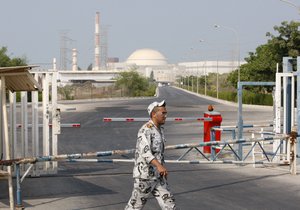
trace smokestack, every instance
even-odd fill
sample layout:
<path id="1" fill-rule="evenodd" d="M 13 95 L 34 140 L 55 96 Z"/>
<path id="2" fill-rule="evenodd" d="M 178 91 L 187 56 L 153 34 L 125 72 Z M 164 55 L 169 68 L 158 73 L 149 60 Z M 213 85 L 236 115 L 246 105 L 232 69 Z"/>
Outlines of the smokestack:
<path id="1" fill-rule="evenodd" d="M 100 20 L 100 16 L 99 12 L 96 12 L 95 23 L 95 61 L 94 68 L 92 69 L 97 70 L 101 69 L 100 68 L 100 23 L 99 18 Z"/>
<path id="2" fill-rule="evenodd" d="M 56 71 L 57 70 L 56 59 L 57 58 L 53 58 L 53 70 Z"/>
<path id="3" fill-rule="evenodd" d="M 77 59 L 77 51 L 74 47 L 72 50 L 72 71 L 77 71 L 78 70 Z"/>

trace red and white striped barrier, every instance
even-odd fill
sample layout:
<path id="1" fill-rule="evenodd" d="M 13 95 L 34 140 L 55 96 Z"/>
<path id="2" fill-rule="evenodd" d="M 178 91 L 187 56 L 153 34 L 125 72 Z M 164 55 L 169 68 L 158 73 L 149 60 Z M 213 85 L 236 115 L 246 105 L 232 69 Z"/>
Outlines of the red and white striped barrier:
<path id="1" fill-rule="evenodd" d="M 142 122 L 149 121 L 149 118 L 134 118 L 126 117 L 124 118 L 103 118 L 103 122 Z M 176 117 L 174 118 L 168 118 L 165 120 L 170 122 L 174 121 L 176 122 L 189 121 L 212 121 L 212 118 L 207 118 L 201 117 L 197 118 L 185 117 Z"/>
<path id="2" fill-rule="evenodd" d="M 81 127 L 81 124 L 79 123 L 63 123 L 65 124 L 60 124 L 60 127 L 70 127 L 77 128 Z M 17 124 L 16 126 L 17 128 L 21 128 L 22 126 L 22 124 Z M 28 124 L 28 127 L 32 127 L 32 124 Z M 40 124 L 39 123 L 39 127 L 41 127 L 44 125 Z M 52 127 L 52 124 L 49 124 L 49 127 Z"/>

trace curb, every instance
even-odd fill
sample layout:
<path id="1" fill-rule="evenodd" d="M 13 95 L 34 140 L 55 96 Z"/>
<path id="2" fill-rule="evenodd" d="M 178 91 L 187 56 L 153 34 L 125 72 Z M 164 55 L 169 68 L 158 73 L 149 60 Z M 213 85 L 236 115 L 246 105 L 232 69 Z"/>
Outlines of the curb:
<path id="1" fill-rule="evenodd" d="M 173 87 L 186 92 L 193 95 L 210 100 L 226 105 L 235 106 L 233 107 L 238 107 L 238 103 L 233 102 L 224 100 L 223 99 L 219 99 L 209 96 L 196 93 L 182 88 L 175 86 L 171 86 Z M 271 110 L 273 109 L 273 106 L 258 105 L 248 104 L 243 104 L 243 107 L 246 108 L 251 108 Z"/>

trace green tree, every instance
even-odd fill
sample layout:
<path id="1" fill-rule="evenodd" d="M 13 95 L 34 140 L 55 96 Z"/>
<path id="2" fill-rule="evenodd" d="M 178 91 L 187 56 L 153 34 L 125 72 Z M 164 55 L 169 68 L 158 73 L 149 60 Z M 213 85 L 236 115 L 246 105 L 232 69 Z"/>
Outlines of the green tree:
<path id="1" fill-rule="evenodd" d="M 153 70 L 152 72 L 151 70 L 149 81 L 153 82 L 154 80 L 155 82 L 154 75 Z"/>
<path id="2" fill-rule="evenodd" d="M 26 58 L 21 58 L 15 57 L 17 58 L 11 58 L 7 55 L 8 51 L 6 47 L 1 47 L 0 50 L 0 67 L 18 66 L 28 65 L 25 63 L 27 63 Z"/>
<path id="3" fill-rule="evenodd" d="M 117 78 L 116 85 L 118 88 L 122 88 L 129 96 L 145 96 L 154 95 L 155 91 L 155 85 L 147 80 L 147 78 L 143 77 L 138 74 L 138 72 L 133 69 L 133 70 L 126 72 L 121 72 Z"/>
<path id="4" fill-rule="evenodd" d="M 241 81 L 275 81 L 276 65 L 278 62 L 280 65 L 280 69 L 282 69 L 281 63 L 284 56 L 289 56 L 294 57 L 299 56 L 300 48 L 300 33 L 298 30 L 300 23 L 292 21 L 289 23 L 285 21 L 281 23 L 281 26 L 275 26 L 274 29 L 277 34 L 278 35 L 274 35 L 269 32 L 265 34 L 269 38 L 266 44 L 261 45 L 257 47 L 255 52 L 250 52 L 248 57 L 244 59 L 248 62 L 240 67 L 240 73 Z M 236 70 L 229 74 L 228 80 L 232 86 L 237 87 L 237 77 L 238 71 Z"/>

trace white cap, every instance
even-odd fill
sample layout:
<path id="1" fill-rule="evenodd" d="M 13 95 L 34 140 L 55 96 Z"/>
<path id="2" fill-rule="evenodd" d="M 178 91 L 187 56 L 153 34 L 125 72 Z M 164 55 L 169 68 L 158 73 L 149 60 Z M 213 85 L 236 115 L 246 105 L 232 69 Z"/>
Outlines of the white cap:
<path id="1" fill-rule="evenodd" d="M 151 113 L 155 107 L 161 107 L 166 105 L 165 100 L 164 100 L 160 102 L 156 102 L 156 101 L 152 103 L 149 105 L 147 110 L 150 117 L 151 115 Z"/>

